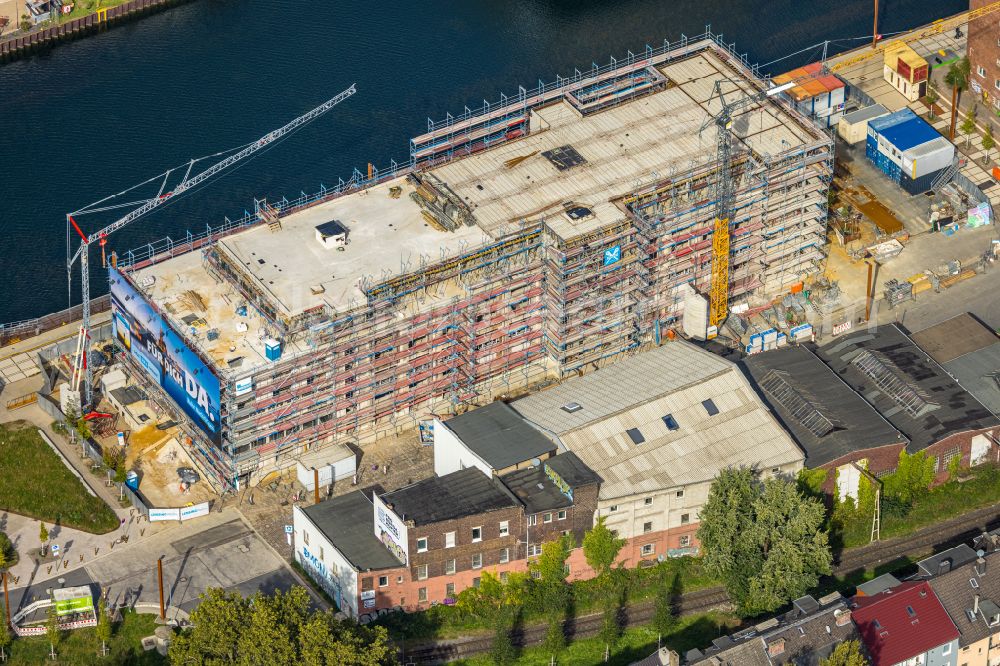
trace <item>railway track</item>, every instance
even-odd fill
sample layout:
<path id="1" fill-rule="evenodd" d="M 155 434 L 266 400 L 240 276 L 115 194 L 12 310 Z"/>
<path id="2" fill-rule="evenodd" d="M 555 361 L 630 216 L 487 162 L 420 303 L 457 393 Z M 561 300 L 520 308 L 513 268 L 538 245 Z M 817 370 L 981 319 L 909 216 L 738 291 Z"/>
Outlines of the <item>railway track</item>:
<path id="1" fill-rule="evenodd" d="M 986 530 L 1000 526 L 1000 504 L 978 509 L 918 531 L 906 537 L 883 541 L 845 551 L 833 567 L 833 575 L 838 576 L 875 567 L 903 557 L 920 557 L 971 539 Z M 439 664 L 488 652 L 492 643 L 492 635 L 485 635 L 419 645 L 401 651 L 401 663 L 406 664 Z M 682 615 L 696 614 L 723 607 L 730 601 L 723 587 L 714 587 L 683 594 L 675 605 L 675 611 Z M 599 613 L 579 617 L 566 623 L 567 640 L 594 636 L 601 630 L 602 617 Z M 653 600 L 631 604 L 622 611 L 622 621 L 626 627 L 645 624 L 652 618 L 654 609 Z M 514 646 L 529 647 L 542 644 L 546 630 L 545 625 L 533 625 L 515 631 L 512 635 Z"/>

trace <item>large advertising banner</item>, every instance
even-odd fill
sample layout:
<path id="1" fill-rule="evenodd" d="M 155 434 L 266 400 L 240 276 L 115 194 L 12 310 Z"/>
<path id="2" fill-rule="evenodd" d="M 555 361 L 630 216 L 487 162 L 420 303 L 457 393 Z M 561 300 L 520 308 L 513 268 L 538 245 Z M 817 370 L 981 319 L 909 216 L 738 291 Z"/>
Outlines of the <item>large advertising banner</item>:
<path id="1" fill-rule="evenodd" d="M 121 344 L 149 375 L 217 445 L 221 439 L 220 414 L 220 383 L 217 377 L 183 341 L 160 314 L 156 312 L 138 291 L 116 270 L 116 269 L 108 267 L 111 291 L 114 335 Z"/>
<path id="2" fill-rule="evenodd" d="M 408 565 L 408 539 L 407 528 L 397 515 L 383 503 L 377 494 L 373 493 L 373 499 L 375 515 L 374 533 L 393 555 L 399 559 L 403 565 Z"/>

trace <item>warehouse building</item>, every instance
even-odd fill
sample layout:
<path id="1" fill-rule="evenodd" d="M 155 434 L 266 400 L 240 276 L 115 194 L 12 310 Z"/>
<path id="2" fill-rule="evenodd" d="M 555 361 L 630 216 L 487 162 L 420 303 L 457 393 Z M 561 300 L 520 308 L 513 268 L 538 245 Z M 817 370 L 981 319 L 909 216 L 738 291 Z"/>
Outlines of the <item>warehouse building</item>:
<path id="1" fill-rule="evenodd" d="M 898 325 L 892 324 L 870 331 L 843 336 L 817 349 L 817 355 L 845 382 L 907 439 L 906 450 L 910 453 L 924 451 L 935 460 L 936 482 L 948 479 L 950 463 L 957 457 L 963 467 L 1000 459 L 1000 448 L 997 437 L 1000 433 L 1000 421 L 923 350 Z M 867 455 L 869 469 L 877 476 L 895 471 L 898 455 L 887 447 Z"/>
<path id="2" fill-rule="evenodd" d="M 697 553 L 698 513 L 718 472 L 732 466 L 756 467 L 765 476 L 794 476 L 802 467 L 804 454 L 763 404 L 736 365 L 686 342 L 676 341 L 513 402 L 514 409 L 565 449 L 571 451 L 602 479 L 597 506 L 598 514 L 606 518 L 606 525 L 627 540 L 620 559 L 631 567 L 642 561 Z"/>
<path id="3" fill-rule="evenodd" d="M 307 451 L 336 441 L 354 443 L 414 427 L 429 414 L 453 414 L 550 378 L 561 378 L 611 362 L 654 340 L 681 316 L 687 287 L 706 294 L 711 280 L 714 180 L 717 169 L 714 86 L 720 80 L 729 100 L 766 87 L 744 60 L 709 38 L 650 50 L 645 57 L 629 59 L 437 124 L 411 142 L 411 166 L 366 180 L 362 176 L 303 207 L 257 201 L 254 216 L 211 237 L 208 244 L 171 241 L 120 257 L 111 278 L 124 293 L 119 310 L 139 299 L 147 312 L 121 317 L 117 338 L 136 372 L 165 377 L 156 361 L 161 355 L 180 354 L 201 384 L 193 403 L 169 381 L 164 386 L 192 440 L 192 451 L 219 485 L 233 487 L 285 466 Z M 759 304 L 818 270 L 826 242 L 826 206 L 833 159 L 832 140 L 786 101 L 774 97 L 742 107 L 734 117 L 734 173 L 738 179 L 730 245 L 730 298 L 734 306 Z M 160 331 L 168 341 L 146 354 Z M 150 312 L 158 330 L 142 331 Z M 131 346 L 132 327 L 144 344 Z"/>
<path id="4" fill-rule="evenodd" d="M 994 415 L 1000 415 L 1000 339 L 992 329 L 970 314 L 964 313 L 913 334 L 912 339 L 933 359 L 945 369 L 957 382 Z"/>
<path id="5" fill-rule="evenodd" d="M 797 345 L 746 357 L 741 363 L 758 393 L 805 453 L 805 468 L 829 470 L 823 490 L 832 496 L 836 489 L 839 499 L 850 497 L 857 499 L 858 480 L 861 473 L 856 465 L 878 475 L 894 468 L 900 452 L 909 441 L 852 388 L 835 373 L 806 345 Z"/>

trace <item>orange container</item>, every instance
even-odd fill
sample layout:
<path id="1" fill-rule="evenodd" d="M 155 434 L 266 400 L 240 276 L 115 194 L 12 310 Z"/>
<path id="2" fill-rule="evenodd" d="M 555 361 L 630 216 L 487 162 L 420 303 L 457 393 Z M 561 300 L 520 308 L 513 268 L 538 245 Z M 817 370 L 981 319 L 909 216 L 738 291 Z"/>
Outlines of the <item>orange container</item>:
<path id="1" fill-rule="evenodd" d="M 790 288 L 790 293 L 795 294 L 799 293 L 803 291 L 804 286 L 803 282 L 792 284 Z"/>

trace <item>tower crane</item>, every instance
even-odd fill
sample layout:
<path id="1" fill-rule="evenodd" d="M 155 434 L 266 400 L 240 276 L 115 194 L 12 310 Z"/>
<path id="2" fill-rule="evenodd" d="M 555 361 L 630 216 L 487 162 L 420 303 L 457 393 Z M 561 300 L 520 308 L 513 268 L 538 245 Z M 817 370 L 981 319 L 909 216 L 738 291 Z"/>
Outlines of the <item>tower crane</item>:
<path id="1" fill-rule="evenodd" d="M 708 118 L 700 129 L 699 134 L 710 124 L 715 124 L 717 131 L 717 149 L 718 177 L 715 187 L 715 212 L 712 251 L 711 279 L 709 297 L 709 327 L 719 327 L 728 316 L 728 304 L 730 256 L 730 228 L 735 196 L 731 162 L 733 149 L 731 129 L 733 113 L 746 106 L 760 102 L 795 86 L 797 82 L 793 81 L 730 101 L 725 98 L 722 87 L 725 82 L 737 82 L 729 79 L 720 79 L 715 82 L 712 99 L 718 98 L 721 110 L 713 117 Z"/>
<path id="2" fill-rule="evenodd" d="M 107 197 L 73 213 L 67 214 L 67 278 L 71 285 L 73 265 L 79 260 L 81 269 L 82 319 L 80 334 L 82 341 L 82 371 L 83 387 L 82 406 L 89 406 L 93 398 L 93 375 L 89 347 L 90 317 L 90 292 L 89 251 L 92 244 L 99 243 L 103 258 L 108 236 L 167 203 L 171 202 L 229 167 L 253 155 L 327 112 L 341 102 L 356 93 L 356 85 L 352 85 L 317 107 L 265 135 L 195 175 L 190 177 L 190 172 L 196 160 L 190 162 L 182 180 L 167 193 L 162 192 L 173 169 L 163 173 L 163 183 L 158 194 L 150 199 L 96 209 L 94 207 L 159 178 L 155 177 L 121 193 Z M 141 204 L 122 217 L 96 232 L 85 234 L 73 216 L 132 205 Z M 70 227 L 80 236 L 81 242 L 75 253 L 70 254 Z"/>

